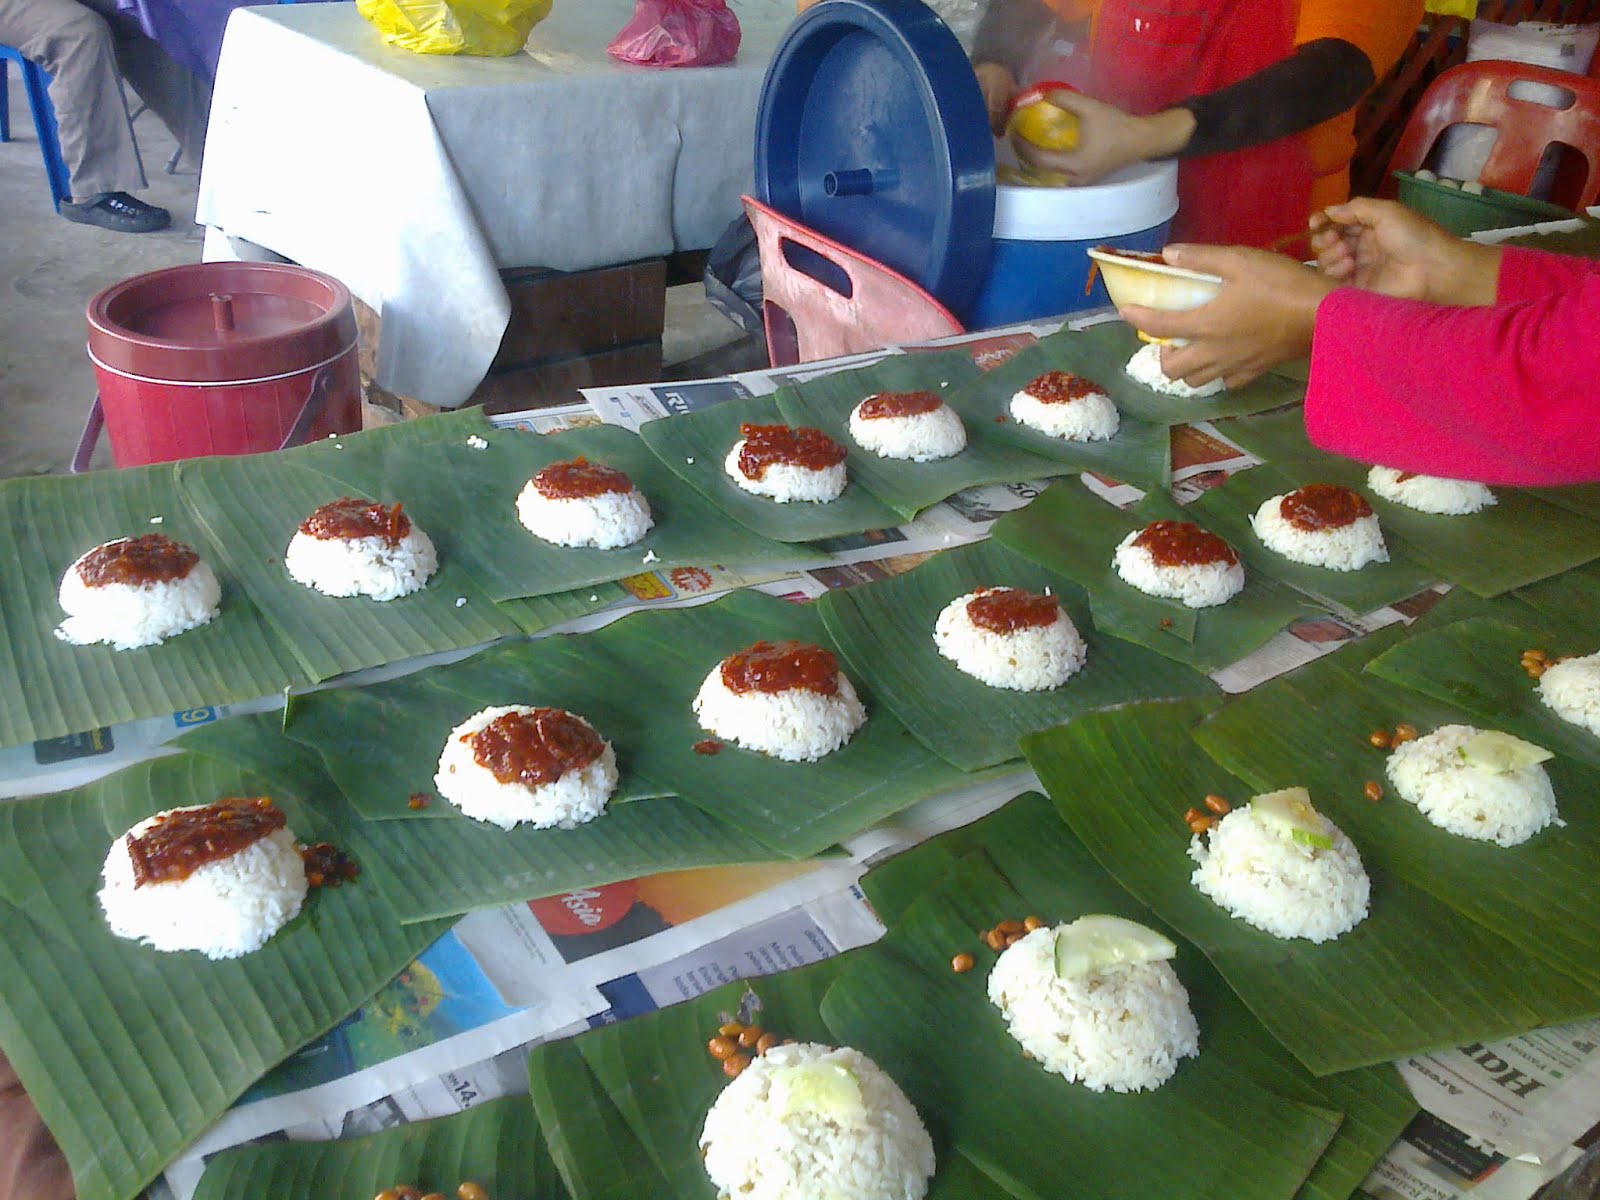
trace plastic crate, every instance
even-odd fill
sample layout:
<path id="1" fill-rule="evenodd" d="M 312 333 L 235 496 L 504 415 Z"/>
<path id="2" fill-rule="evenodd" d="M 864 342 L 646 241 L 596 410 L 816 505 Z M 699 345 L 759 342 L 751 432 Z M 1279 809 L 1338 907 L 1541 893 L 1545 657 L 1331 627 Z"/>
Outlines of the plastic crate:
<path id="1" fill-rule="evenodd" d="M 1485 188 L 1482 193 L 1466 192 L 1461 187 L 1419 178 L 1408 172 L 1395 172 L 1399 201 L 1408 207 L 1430 218 L 1449 230 L 1463 236 L 1483 230 L 1502 228 L 1573 217 L 1578 214 L 1562 206 L 1497 189 Z"/>

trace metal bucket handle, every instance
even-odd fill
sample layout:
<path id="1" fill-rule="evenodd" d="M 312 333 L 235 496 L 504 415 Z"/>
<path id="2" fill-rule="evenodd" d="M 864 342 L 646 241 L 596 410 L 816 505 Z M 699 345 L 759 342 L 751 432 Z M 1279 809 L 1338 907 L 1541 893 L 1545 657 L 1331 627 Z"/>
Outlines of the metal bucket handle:
<path id="1" fill-rule="evenodd" d="M 312 427 L 325 409 L 333 384 L 333 363 L 320 368 L 314 376 L 305 401 L 278 449 L 285 449 L 305 441 Z M 81 474 L 89 471 L 89 463 L 104 427 L 104 409 L 98 393 L 92 404 L 76 449 L 69 466 L 70 473 Z"/>

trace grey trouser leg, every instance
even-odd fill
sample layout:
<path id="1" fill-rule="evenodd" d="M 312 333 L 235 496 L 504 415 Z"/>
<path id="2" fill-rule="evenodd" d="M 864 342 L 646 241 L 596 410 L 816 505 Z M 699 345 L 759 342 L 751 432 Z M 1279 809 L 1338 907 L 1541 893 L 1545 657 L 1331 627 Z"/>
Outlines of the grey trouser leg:
<path id="1" fill-rule="evenodd" d="M 73 199 L 84 200 L 102 192 L 141 190 L 147 184 L 129 120 L 112 33 L 105 19 L 75 0 L 0 0 L 0 42 L 11 45 L 51 74 L 50 97 L 56 111 L 62 153 L 70 173 Z"/>
<path id="2" fill-rule="evenodd" d="M 133 14 L 116 10 L 116 0 L 80 0 L 105 17 L 112 27 L 118 64 L 124 79 L 173 134 L 188 161 L 199 166 L 205 136 L 210 100 L 210 86 L 168 55 L 159 43 L 143 35 Z"/>

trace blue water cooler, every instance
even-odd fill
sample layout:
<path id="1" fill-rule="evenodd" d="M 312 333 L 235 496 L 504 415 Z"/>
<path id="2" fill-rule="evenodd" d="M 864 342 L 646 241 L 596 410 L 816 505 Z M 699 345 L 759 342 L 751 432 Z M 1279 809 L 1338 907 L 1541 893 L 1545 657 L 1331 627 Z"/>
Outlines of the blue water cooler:
<path id="1" fill-rule="evenodd" d="M 756 128 L 756 195 L 772 208 L 917 282 L 974 330 L 1109 304 L 1102 286 L 1089 287 L 1088 247 L 1109 242 L 1125 248 L 1158 250 L 1177 209 L 1176 163 L 1139 163 L 1097 184 L 1073 189 L 996 184 L 996 157 L 1010 152 L 990 134 L 985 106 L 968 58 L 950 29 L 920 0 L 824 0 L 797 18 L 776 52 L 763 87 Z"/>

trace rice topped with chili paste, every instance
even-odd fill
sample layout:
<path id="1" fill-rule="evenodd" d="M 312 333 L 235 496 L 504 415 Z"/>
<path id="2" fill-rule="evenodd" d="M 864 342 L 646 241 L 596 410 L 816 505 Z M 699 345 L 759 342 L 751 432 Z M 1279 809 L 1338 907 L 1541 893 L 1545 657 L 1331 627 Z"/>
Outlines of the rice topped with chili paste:
<path id="1" fill-rule="evenodd" d="M 389 601 L 421 589 L 437 568 L 437 554 L 429 536 L 411 522 L 399 502 L 391 505 L 345 496 L 319 507 L 299 525 L 285 552 L 285 568 L 296 581 L 332 597 L 365 595 L 376 601 Z"/>
<path id="2" fill-rule="evenodd" d="M 1091 441 L 1108 439 L 1116 434 L 1120 424 L 1119 412 L 1104 389 L 1088 378 L 1059 370 L 1052 370 L 1035 378 L 1013 395 L 1009 403 L 1009 413 L 1017 422 L 1053 437 L 1073 441 Z"/>
<path id="3" fill-rule="evenodd" d="M 654 525 L 649 502 L 625 472 L 580 458 L 549 464 L 534 475 L 519 493 L 516 504 L 519 521 L 534 535 L 560 546 L 608 549 L 630 545 L 640 540 Z"/>
<path id="4" fill-rule="evenodd" d="M 798 502 L 827 503 L 841 496 L 848 481 L 846 465 L 847 449 L 816 428 L 742 423 L 741 436 L 731 448 L 724 462 L 725 473 L 743 490 L 772 499 L 779 503 Z"/>
<path id="5" fill-rule="evenodd" d="M 905 393 L 878 393 L 864 399 L 852 411 L 849 418 L 850 436 L 863 448 L 885 458 L 924 462 L 951 457 L 961 452 L 967 444 L 967 435 L 961 419 L 934 391 Z"/>
<path id="6" fill-rule="evenodd" d="M 141 821 L 112 843 L 104 863 L 99 900 L 112 933 L 168 952 L 195 950 L 213 959 L 233 958 L 255 951 L 298 914 L 309 888 L 304 860 L 284 815 L 268 798 L 250 798 L 165 810 Z"/>
<path id="7" fill-rule="evenodd" d="M 1019 691 L 1037 691 L 1058 687 L 1072 677 L 1086 662 L 1087 648 L 1082 636 L 1054 596 L 1004 586 L 979 589 L 952 600 L 937 616 L 933 635 L 937 651 L 963 672 L 991 686 Z"/>
<path id="8" fill-rule="evenodd" d="M 572 828 L 601 815 L 620 778 L 613 747 L 582 717 L 558 708 L 511 705 L 485 708 L 452 729 L 443 747 L 434 781 L 439 794 L 467 816 L 508 830 L 524 823 L 534 828 Z"/>
<path id="9" fill-rule="evenodd" d="M 701 726 L 716 737 L 788 762 L 814 761 L 844 746 L 866 721 L 866 711 L 848 677 L 839 669 L 833 652 L 819 646 L 792 641 L 760 641 L 722 660 L 709 672 L 692 703 Z"/>
<path id="10" fill-rule="evenodd" d="M 133 538 L 120 538 L 96 546 L 78 558 L 63 575 L 57 600 L 68 616 L 54 631 L 57 638 L 75 645 L 105 643 L 120 651 L 149 646 L 212 621 L 220 606 L 221 588 L 214 571 L 192 548 L 154 532 Z"/>

